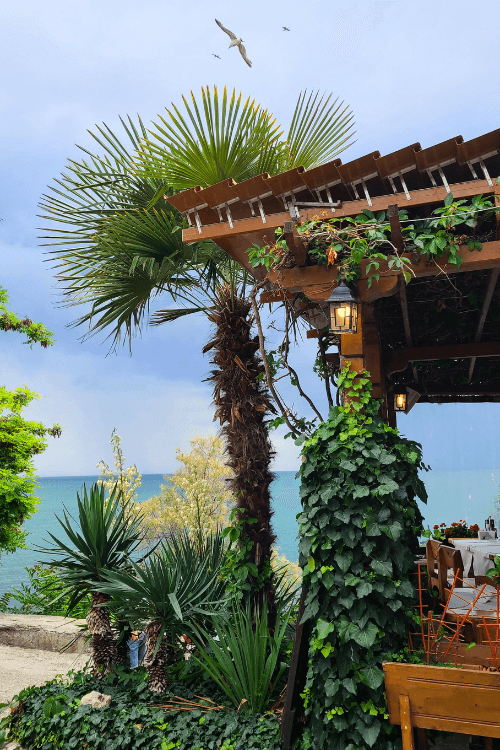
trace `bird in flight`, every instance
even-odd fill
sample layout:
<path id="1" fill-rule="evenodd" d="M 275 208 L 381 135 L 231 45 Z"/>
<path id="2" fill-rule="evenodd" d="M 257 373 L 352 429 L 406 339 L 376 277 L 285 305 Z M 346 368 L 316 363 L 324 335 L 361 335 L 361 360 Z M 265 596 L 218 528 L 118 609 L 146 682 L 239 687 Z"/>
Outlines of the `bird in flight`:
<path id="1" fill-rule="evenodd" d="M 213 56 L 218 59 L 221 59 L 220 56 L 216 55 L 217 54 L 212 53 L 212 57 Z"/>
<path id="2" fill-rule="evenodd" d="M 283 31 L 289 31 L 291 30 L 287 27 L 284 26 L 282 27 Z"/>
<path id="3" fill-rule="evenodd" d="M 221 22 L 216 19 L 215 20 L 218 26 L 230 37 L 231 41 L 229 48 L 237 46 L 241 55 L 249 67 L 252 67 L 252 63 L 247 57 L 245 48 L 242 43 L 243 39 L 239 38 L 232 32 L 223 26 Z"/>

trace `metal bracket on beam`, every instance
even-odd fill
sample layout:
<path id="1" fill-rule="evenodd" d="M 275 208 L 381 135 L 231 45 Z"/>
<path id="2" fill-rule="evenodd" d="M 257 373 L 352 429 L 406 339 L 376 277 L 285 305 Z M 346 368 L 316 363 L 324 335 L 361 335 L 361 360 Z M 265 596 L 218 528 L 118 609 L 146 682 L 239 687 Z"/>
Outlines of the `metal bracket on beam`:
<path id="1" fill-rule="evenodd" d="M 333 200 L 330 202 L 321 202 L 323 201 L 311 202 L 299 201 L 292 205 L 297 206 L 309 208 L 307 207 L 322 208 L 329 208 L 333 210 L 341 206 L 342 202 L 341 201 L 333 202 Z M 290 207 L 290 214 L 291 212 L 291 205 Z"/>

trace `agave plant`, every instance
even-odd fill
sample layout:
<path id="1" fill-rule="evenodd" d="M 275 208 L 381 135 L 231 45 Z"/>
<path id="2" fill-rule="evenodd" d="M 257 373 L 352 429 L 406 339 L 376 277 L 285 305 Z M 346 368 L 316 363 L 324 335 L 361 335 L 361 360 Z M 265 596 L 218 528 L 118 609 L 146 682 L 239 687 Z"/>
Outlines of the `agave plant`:
<path id="1" fill-rule="evenodd" d="M 288 614 L 282 610 L 278 610 L 274 634 L 269 630 L 267 622 L 267 611 L 265 606 L 261 612 L 255 611 L 253 616 L 249 607 L 235 607 L 230 618 L 214 617 L 213 624 L 218 641 L 205 634 L 205 644 L 199 647 L 199 656 L 192 656 L 224 693 L 237 709 L 263 715 L 275 699 L 280 680 L 287 666 L 286 662 L 280 660 L 282 656 L 282 648 L 288 625 Z"/>
<path id="2" fill-rule="evenodd" d="M 140 528 L 141 516 L 130 516 L 130 502 L 122 506 L 116 486 L 106 500 L 104 487 L 93 484 L 88 493 L 85 484 L 82 498 L 77 492 L 78 521 L 64 509 L 64 520 L 56 516 L 57 520 L 65 532 L 67 539 L 62 541 L 49 532 L 53 545 L 46 547 L 37 547 L 38 551 L 48 556 L 41 560 L 42 564 L 55 568 L 60 576 L 63 588 L 61 595 L 69 596 L 68 614 L 87 596 L 91 594 L 91 606 L 86 619 L 91 641 L 94 674 L 100 676 L 109 672 L 110 664 L 118 662 L 118 655 L 108 607 L 110 596 L 98 589 L 107 571 L 124 571 L 132 565 L 131 556 L 137 549 L 141 540 Z"/>
<path id="3" fill-rule="evenodd" d="M 194 637 L 207 622 L 207 618 L 219 613 L 224 606 L 224 582 L 220 577 L 225 551 L 224 542 L 220 534 L 214 534 L 201 541 L 194 541 L 187 532 L 182 532 L 164 541 L 142 566 L 132 562 L 130 573 L 106 571 L 105 581 L 99 584 L 100 592 L 112 598 L 111 606 L 117 608 L 121 616 L 130 621 L 141 624 L 146 622 L 147 647 L 144 662 L 148 670 L 150 690 L 155 693 L 165 693 L 168 684 L 167 665 L 169 647 L 176 647 L 182 636 Z"/>

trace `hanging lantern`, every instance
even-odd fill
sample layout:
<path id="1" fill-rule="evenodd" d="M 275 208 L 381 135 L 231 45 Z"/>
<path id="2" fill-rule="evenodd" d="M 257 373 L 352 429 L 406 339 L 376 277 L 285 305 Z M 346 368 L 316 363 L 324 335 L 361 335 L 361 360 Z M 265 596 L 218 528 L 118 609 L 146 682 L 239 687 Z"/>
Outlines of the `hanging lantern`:
<path id="1" fill-rule="evenodd" d="M 406 389 L 402 389 L 399 391 L 394 393 L 394 410 L 400 412 L 405 412 L 407 405 L 407 394 Z"/>
<path id="2" fill-rule="evenodd" d="M 357 333 L 358 309 L 359 302 L 354 298 L 342 277 L 337 287 L 333 290 L 331 296 L 325 301 L 329 304 L 330 322 L 330 331 L 336 333 Z"/>

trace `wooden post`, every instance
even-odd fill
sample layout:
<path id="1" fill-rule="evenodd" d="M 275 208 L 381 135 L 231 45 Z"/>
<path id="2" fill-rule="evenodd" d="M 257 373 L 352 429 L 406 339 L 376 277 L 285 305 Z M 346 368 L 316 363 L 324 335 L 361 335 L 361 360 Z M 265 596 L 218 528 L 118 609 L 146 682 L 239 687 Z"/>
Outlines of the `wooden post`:
<path id="1" fill-rule="evenodd" d="M 346 361 L 350 362 L 350 372 L 362 373 L 364 369 L 370 373 L 370 377 L 373 387 L 373 397 L 378 398 L 385 396 L 385 379 L 382 367 L 379 337 L 374 312 L 373 304 L 361 303 L 358 315 L 358 332 L 354 334 L 341 334 L 340 339 L 341 368 L 345 366 Z"/>
<path id="2" fill-rule="evenodd" d="M 312 620 L 308 620 L 304 625 L 300 622 L 304 611 L 307 592 L 305 586 L 303 586 L 299 605 L 296 630 L 289 671 L 282 717 L 280 738 L 283 750 L 289 750 L 297 735 L 298 725 L 303 717 L 303 704 L 300 694 L 304 689 L 308 665 L 308 652 Z"/>

